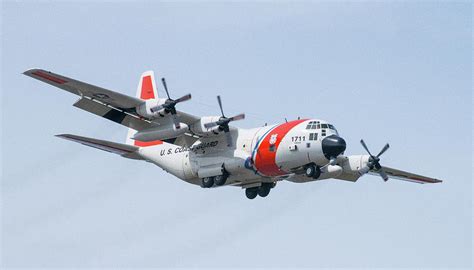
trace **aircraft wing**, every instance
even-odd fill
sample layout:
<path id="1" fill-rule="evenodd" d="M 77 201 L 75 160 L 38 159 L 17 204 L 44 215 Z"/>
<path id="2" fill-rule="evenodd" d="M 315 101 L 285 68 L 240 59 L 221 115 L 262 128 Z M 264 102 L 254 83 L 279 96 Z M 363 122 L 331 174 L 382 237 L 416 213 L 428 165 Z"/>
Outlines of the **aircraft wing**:
<path id="1" fill-rule="evenodd" d="M 143 100 L 106 89 L 73 79 L 41 69 L 31 69 L 24 72 L 24 74 L 31 77 L 54 86 L 80 96 L 85 96 L 122 109 L 129 109 L 134 108 L 143 103 Z"/>
<path id="2" fill-rule="evenodd" d="M 56 136 L 64 139 L 72 141 L 91 147 L 120 155 L 123 157 L 134 159 L 144 159 L 139 156 L 137 152 L 139 148 L 135 146 L 123 144 L 102 140 L 84 137 L 75 135 L 67 134 L 61 134 Z"/>
<path id="3" fill-rule="evenodd" d="M 405 181 L 413 182 L 421 184 L 432 183 L 439 183 L 443 181 L 441 180 L 424 176 L 404 171 L 391 168 L 383 166 L 383 169 L 389 177 L 390 178 L 392 178 Z M 374 170 L 373 170 L 368 173 L 374 175 L 380 175 Z"/>
<path id="4" fill-rule="evenodd" d="M 144 100 L 134 97 L 129 96 L 110 90 L 73 79 L 41 69 L 31 69 L 24 72 L 24 74 L 38 80 L 80 96 L 81 97 L 73 106 L 92 113 L 138 131 L 169 123 L 168 117 L 161 117 L 153 119 L 147 119 L 138 115 L 136 111 L 136 107 L 142 104 Z M 191 125 L 200 119 L 199 117 L 179 111 L 177 111 L 178 121 Z"/>

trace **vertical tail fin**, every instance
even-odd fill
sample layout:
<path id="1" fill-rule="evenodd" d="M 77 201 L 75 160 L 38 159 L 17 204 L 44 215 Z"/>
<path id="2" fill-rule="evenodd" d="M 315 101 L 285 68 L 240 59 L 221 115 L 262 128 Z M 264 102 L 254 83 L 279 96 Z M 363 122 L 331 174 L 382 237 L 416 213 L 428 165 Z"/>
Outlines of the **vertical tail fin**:
<path id="1" fill-rule="evenodd" d="M 141 75 L 140 80 L 138 85 L 136 97 L 137 97 L 143 100 L 154 99 L 158 99 L 158 97 L 156 85 L 153 71 L 146 71 Z"/>
<path id="2" fill-rule="evenodd" d="M 136 97 L 143 100 L 154 99 L 158 99 L 158 95 L 153 71 L 146 71 L 141 75 L 137 90 Z M 135 141 L 131 139 L 136 132 L 134 129 L 129 128 L 126 140 L 126 144 L 131 145 L 142 146 L 141 142 Z"/>

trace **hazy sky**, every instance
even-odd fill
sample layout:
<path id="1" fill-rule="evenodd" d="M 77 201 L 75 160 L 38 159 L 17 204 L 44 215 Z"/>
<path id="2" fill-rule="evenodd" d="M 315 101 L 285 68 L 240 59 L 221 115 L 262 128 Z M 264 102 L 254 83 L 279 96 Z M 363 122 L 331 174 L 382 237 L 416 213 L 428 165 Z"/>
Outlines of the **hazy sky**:
<path id="1" fill-rule="evenodd" d="M 410 3 L 406 2 L 352 3 L 223 3 L 79 2 L 73 3 L 2 1 L 1 93 L 2 103 L 1 264 L 5 267 L 386 267 L 470 267 L 472 260 L 472 8 L 471 3 Z M 125 140 L 126 128 L 72 107 L 78 97 L 20 74 L 31 67 L 39 67 L 131 95 L 135 94 L 139 74 L 152 68 L 158 77 L 166 76 L 173 97 L 191 92 L 194 99 L 178 108 L 199 115 L 219 114 L 215 96 L 221 93 L 227 114 L 245 112 L 248 118 L 235 124 L 240 127 L 253 127 L 300 117 L 314 117 L 331 121 L 348 143 L 347 154 L 362 154 L 361 137 L 375 153 L 388 141 L 392 147 L 383 157 L 381 164 L 444 179 L 444 184 L 420 185 L 394 180 L 384 183 L 379 177 L 365 176 L 356 183 L 332 180 L 301 184 L 282 182 L 264 199 L 248 200 L 240 188 L 202 189 L 175 178 L 150 163 L 134 161 L 56 138 L 55 134 L 70 133 L 120 142 Z"/>

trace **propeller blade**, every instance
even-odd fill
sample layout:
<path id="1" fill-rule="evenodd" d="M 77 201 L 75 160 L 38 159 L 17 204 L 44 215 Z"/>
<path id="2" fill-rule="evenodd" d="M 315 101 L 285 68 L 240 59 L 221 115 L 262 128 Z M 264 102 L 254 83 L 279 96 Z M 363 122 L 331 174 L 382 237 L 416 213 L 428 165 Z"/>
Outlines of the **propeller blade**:
<path id="1" fill-rule="evenodd" d="M 176 129 L 179 129 L 180 127 L 180 122 L 177 116 L 177 114 L 172 114 L 172 119 Z"/>
<path id="2" fill-rule="evenodd" d="M 364 166 L 366 167 L 363 167 L 358 171 L 360 175 L 363 175 L 369 172 L 370 171 L 370 167 L 368 166 Z"/>
<path id="3" fill-rule="evenodd" d="M 388 143 L 387 143 L 376 157 L 380 157 L 388 148 L 389 150 L 389 146 L 390 147 Z"/>
<path id="4" fill-rule="evenodd" d="M 245 119 L 245 114 L 240 114 L 232 117 L 228 119 L 230 119 L 230 121 L 235 121 Z"/>
<path id="5" fill-rule="evenodd" d="M 206 123 L 205 122 L 204 127 L 208 129 L 211 128 L 212 128 L 218 125 L 216 122 L 212 122 L 210 123 Z"/>
<path id="6" fill-rule="evenodd" d="M 378 169 L 378 172 L 384 181 L 387 181 L 389 178 L 383 169 L 382 167 L 379 171 Z"/>
<path id="7" fill-rule="evenodd" d="M 218 102 L 222 115 L 222 117 L 226 117 L 224 115 L 222 104 L 221 98 L 218 94 L 217 98 Z"/>
<path id="8" fill-rule="evenodd" d="M 166 92 L 168 99 L 171 99 L 169 94 L 165 78 L 162 78 L 162 83 Z"/>
<path id="9" fill-rule="evenodd" d="M 181 97 L 175 100 L 176 103 L 183 102 L 191 99 L 191 94 L 187 94 L 187 95 Z"/>
<path id="10" fill-rule="evenodd" d="M 370 152 L 368 148 L 363 139 L 361 139 L 360 142 L 364 148 L 369 154 L 371 156 L 373 156 Z"/>
<path id="11" fill-rule="evenodd" d="M 383 147 L 377 156 L 373 156 L 370 151 L 369 151 L 367 146 L 363 140 L 361 138 L 361 143 L 364 148 L 370 156 L 369 161 L 366 166 L 358 170 L 361 175 L 367 173 L 371 170 L 378 173 L 384 181 L 387 181 L 389 178 L 380 163 L 380 159 L 379 157 L 388 150 L 390 146 L 389 145 L 388 143 Z"/>

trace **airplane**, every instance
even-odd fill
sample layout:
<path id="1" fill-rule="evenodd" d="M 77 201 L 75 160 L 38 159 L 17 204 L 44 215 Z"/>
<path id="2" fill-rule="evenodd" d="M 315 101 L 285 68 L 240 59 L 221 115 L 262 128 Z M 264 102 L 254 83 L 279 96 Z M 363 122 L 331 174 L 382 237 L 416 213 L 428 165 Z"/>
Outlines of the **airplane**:
<path id="1" fill-rule="evenodd" d="M 287 180 L 296 183 L 304 183 L 327 179 L 335 179 L 356 182 L 361 176 L 368 174 L 379 175 L 385 182 L 390 178 L 423 184 L 428 183 L 441 183 L 441 180 L 383 166 L 380 164 L 381 157 L 389 148 L 389 144 L 385 145 L 378 154 L 373 155 L 363 140 L 360 141 L 367 154 L 345 156 L 346 143 L 332 123 L 319 119 L 299 119 L 278 124 L 246 129 L 233 127 L 229 123 L 246 118 L 244 113 L 229 117 L 225 115 L 221 98 L 217 96 L 220 115 L 200 117 L 177 110 L 176 105 L 191 99 L 191 93 L 176 99 L 171 98 L 165 78 L 161 79 L 167 98 L 159 98 L 153 70 L 141 74 L 135 98 L 130 96 L 40 69 L 30 69 L 23 73 L 28 76 L 77 95 L 81 97 L 72 105 L 127 127 L 128 131 L 125 144 L 68 134 L 58 134 L 57 137 L 116 154 L 126 158 L 147 161 L 155 164 L 167 172 L 189 183 L 206 188 L 213 188 L 225 186 L 234 186 L 245 189 L 246 198 L 266 197 L 279 181 Z"/>

